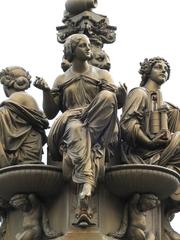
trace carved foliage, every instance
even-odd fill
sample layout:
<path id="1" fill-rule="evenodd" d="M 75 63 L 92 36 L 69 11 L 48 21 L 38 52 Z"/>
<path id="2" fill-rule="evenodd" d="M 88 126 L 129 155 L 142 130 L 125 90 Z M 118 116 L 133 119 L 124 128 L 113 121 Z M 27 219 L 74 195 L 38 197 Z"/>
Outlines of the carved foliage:
<path id="1" fill-rule="evenodd" d="M 116 32 L 116 27 L 112 26 L 109 25 L 109 21 L 107 17 L 99 14 L 97 14 L 91 11 L 85 11 L 81 13 L 76 15 L 72 15 L 67 12 L 64 18 L 64 21 L 65 25 L 63 26 L 58 26 L 57 29 L 58 33 L 57 34 L 57 38 L 58 42 L 63 43 L 64 43 L 67 37 L 75 33 L 82 33 L 87 35 L 90 39 L 91 40 L 92 39 L 96 40 L 96 42 L 102 45 L 105 43 L 112 43 L 115 41 L 116 37 L 115 30 Z"/>
<path id="2" fill-rule="evenodd" d="M 57 39 L 59 43 L 64 43 L 67 37 L 73 34 L 79 33 L 84 34 L 88 36 L 92 45 L 92 49 L 93 55 L 92 59 L 90 60 L 90 64 L 91 64 L 102 69 L 110 70 L 110 61 L 109 57 L 106 52 L 102 49 L 104 44 L 107 43 L 109 44 L 114 42 L 116 38 L 116 27 L 109 25 L 109 21 L 107 17 L 93 12 L 89 10 L 87 10 L 77 14 L 73 14 L 66 11 L 64 13 L 64 20 L 63 18 L 64 26 L 57 26 Z M 63 71 L 65 71 L 72 65 L 64 57 L 61 64 Z"/>

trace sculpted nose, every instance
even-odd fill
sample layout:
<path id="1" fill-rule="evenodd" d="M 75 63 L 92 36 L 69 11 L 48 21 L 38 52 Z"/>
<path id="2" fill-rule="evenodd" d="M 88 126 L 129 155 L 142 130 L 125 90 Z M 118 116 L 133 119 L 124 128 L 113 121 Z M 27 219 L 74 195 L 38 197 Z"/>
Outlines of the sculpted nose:
<path id="1" fill-rule="evenodd" d="M 164 67 L 162 70 L 162 73 L 165 73 L 166 71 L 166 69 Z"/>
<path id="2" fill-rule="evenodd" d="M 168 72 L 167 66 L 163 66 L 162 68 L 163 72 Z"/>

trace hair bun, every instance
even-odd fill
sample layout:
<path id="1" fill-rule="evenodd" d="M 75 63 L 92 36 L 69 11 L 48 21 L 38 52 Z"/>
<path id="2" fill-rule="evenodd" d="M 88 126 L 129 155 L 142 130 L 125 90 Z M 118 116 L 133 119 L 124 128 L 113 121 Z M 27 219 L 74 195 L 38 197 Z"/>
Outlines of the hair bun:
<path id="1" fill-rule="evenodd" d="M 30 83 L 28 79 L 22 76 L 15 79 L 17 80 L 15 81 L 13 87 L 17 90 L 25 90 L 29 88 L 30 87 Z"/>
<path id="2" fill-rule="evenodd" d="M 27 72 L 24 68 L 17 66 L 11 66 L 13 67 L 8 67 L 0 72 L 0 81 L 1 83 L 9 88 L 13 88 L 18 91 L 22 91 L 27 89 L 30 87 L 31 81 L 31 77 L 28 71 Z"/>

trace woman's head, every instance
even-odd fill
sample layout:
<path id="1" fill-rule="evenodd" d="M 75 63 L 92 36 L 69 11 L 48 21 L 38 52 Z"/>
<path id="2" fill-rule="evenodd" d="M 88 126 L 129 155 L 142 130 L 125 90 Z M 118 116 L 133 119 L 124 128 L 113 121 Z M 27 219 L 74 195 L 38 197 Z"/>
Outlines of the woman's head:
<path id="1" fill-rule="evenodd" d="M 168 62 L 163 58 L 157 57 L 153 57 L 155 58 L 146 59 L 148 58 L 144 59 L 144 62 L 140 63 L 140 67 L 141 65 L 139 72 L 141 75 L 141 80 L 142 78 L 140 85 L 140 86 L 144 86 L 147 82 L 150 76 L 151 72 L 152 69 L 155 64 L 163 61 L 166 65 L 167 67 L 167 71 L 168 75 L 167 80 L 169 79 L 170 75 L 170 66 Z"/>
<path id="2" fill-rule="evenodd" d="M 8 67 L 4 69 L 0 72 L 0 80 L 1 84 L 3 84 L 5 89 L 13 89 L 16 91 L 23 91 L 29 88 L 31 83 L 31 77 L 29 73 L 24 68 L 17 66 L 11 66 L 13 67 Z"/>
<path id="3" fill-rule="evenodd" d="M 64 45 L 64 58 L 68 60 L 70 62 L 72 62 L 76 54 L 75 52 L 77 47 L 80 46 L 81 42 L 84 44 L 84 50 L 87 57 L 87 60 L 91 58 L 92 57 L 92 53 L 90 47 L 90 42 L 88 37 L 84 34 L 74 34 L 70 36 L 66 39 L 66 41 Z"/>

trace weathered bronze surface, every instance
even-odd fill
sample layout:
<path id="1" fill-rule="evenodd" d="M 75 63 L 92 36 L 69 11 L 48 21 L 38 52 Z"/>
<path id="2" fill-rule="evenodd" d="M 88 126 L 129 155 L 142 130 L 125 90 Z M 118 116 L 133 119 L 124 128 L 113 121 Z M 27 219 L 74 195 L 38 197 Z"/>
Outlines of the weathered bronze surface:
<path id="1" fill-rule="evenodd" d="M 63 113 L 56 121 L 51 128 L 48 138 L 49 154 L 53 160 L 63 160 L 63 170 L 65 177 L 72 176 L 72 181 L 83 186 L 79 193 L 80 209 L 89 207 L 81 207 L 86 203 L 80 203 L 91 196 L 98 180 L 100 169 L 104 167 L 105 155 L 105 151 L 108 150 L 108 146 L 112 141 L 117 145 L 118 137 L 118 131 L 114 131 L 118 129 L 117 120 L 117 108 L 122 106 L 126 95 L 126 90 L 124 86 L 116 87 L 113 82 L 110 74 L 105 70 L 90 65 L 87 60 L 91 57 L 91 53 L 90 42 L 86 35 L 82 34 L 74 34 L 67 38 L 64 47 L 64 52 L 65 56 L 72 65 L 64 74 L 57 77 L 51 90 L 43 79 L 36 78 L 34 85 L 43 90 L 43 105 L 46 116 L 51 120 L 61 110 Z"/>
<path id="2" fill-rule="evenodd" d="M 146 192 L 150 193 L 153 192 L 160 199 L 165 199 L 169 196 L 175 192 L 178 186 L 180 178 L 179 179 L 179 174 L 167 168 L 155 165 L 145 164 L 122 164 L 124 165 L 119 165 L 107 168 L 106 175 L 106 184 L 110 191 L 122 198 L 126 198 L 130 196 L 135 192 L 142 193 Z"/>
<path id="3" fill-rule="evenodd" d="M 4 91 L 8 99 L 1 103 L 0 112 L 0 126 L 1 130 L 0 135 L 0 168 L 5 167 L 11 165 L 40 162 L 42 155 L 42 147 L 46 140 L 45 130 L 48 126 L 48 121 L 40 110 L 35 99 L 24 91 L 30 87 L 31 79 L 31 75 L 24 69 L 20 67 L 14 67 L 4 68 L 0 73 L 0 81 L 3 85 Z"/>
<path id="4" fill-rule="evenodd" d="M 66 2 L 66 11 L 64 12 L 64 16 L 63 20 L 64 26 L 57 26 L 57 39 L 59 43 L 64 43 L 68 36 L 77 33 L 81 33 L 87 35 L 91 43 L 91 47 L 92 55 L 90 59 L 89 57 L 89 62 L 94 66 L 104 69 L 109 70 L 111 66 L 108 54 L 103 50 L 103 46 L 107 43 L 109 44 L 114 42 L 116 38 L 115 30 L 116 32 L 116 27 L 109 25 L 109 21 L 107 17 L 96 13 L 92 11 L 92 7 L 93 8 L 97 6 L 97 0 L 70 0 Z M 63 58 L 61 65 L 64 71 L 68 69 L 72 65 L 65 56 Z"/>
<path id="5" fill-rule="evenodd" d="M 109 57 L 103 48 L 105 43 L 113 43 L 116 37 L 115 33 L 116 27 L 110 26 L 108 18 L 91 10 L 97 6 L 97 0 L 66 0 L 63 21 L 64 25 L 57 27 L 57 41 L 64 44 L 64 54 L 61 66 L 64 72 L 56 78 L 51 90 L 44 78 L 36 78 L 34 86 L 43 92 L 43 106 L 44 114 L 40 111 L 35 99 L 24 91 L 30 87 L 31 77 L 27 71 L 21 67 L 8 67 L 0 72 L 0 80 L 8 98 L 0 105 L 0 212 L 1 218 L 0 239 L 9 240 L 45 240 L 49 239 L 60 240 L 111 240 L 115 239 L 130 240 L 180 240 L 180 235 L 171 228 L 170 221 L 175 213 L 180 211 L 180 109 L 169 103 L 164 102 L 161 86 L 170 78 L 170 65 L 165 59 L 158 57 L 143 60 L 139 73 L 142 77 L 141 86 L 131 90 L 128 95 L 126 85 L 115 86 L 109 71 L 110 67 L 110 61 Z M 42 148 L 46 141 L 48 146 L 47 165 L 41 162 Z M 45 131 L 48 126 L 48 119 L 54 119 L 49 133 L 46 138 Z M 117 116 L 117 110 L 123 107 L 120 122 Z"/>
<path id="6" fill-rule="evenodd" d="M 62 172 L 62 170 L 54 166 L 47 165 L 31 164 L 23 164 L 16 166 L 12 166 L 0 169 L 0 187 L 1 191 L 0 196 L 1 196 L 8 201 L 9 201 L 12 196 L 18 192 L 19 192 L 19 185 L 21 185 L 21 189 L 20 191 L 24 193 L 30 193 L 28 192 L 38 193 L 39 196 L 45 198 L 49 196 L 57 195 L 61 189 L 64 183 Z"/>
<path id="7" fill-rule="evenodd" d="M 157 57 L 158 58 L 145 59 L 141 66 L 139 73 L 142 75 L 142 79 L 140 87 L 131 90 L 128 96 L 124 107 L 120 125 L 121 126 L 123 142 L 122 146 L 123 150 L 122 161 L 128 163 L 154 164 L 156 165 L 165 166 L 175 170 L 175 171 L 179 172 L 180 162 L 179 163 L 180 155 L 180 118 L 179 109 L 171 104 L 163 101 L 161 90 L 161 85 L 169 79 L 170 75 L 170 67 L 168 63 L 165 59 Z"/>

